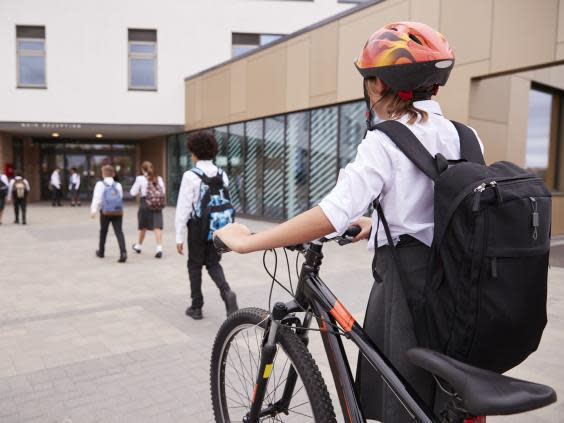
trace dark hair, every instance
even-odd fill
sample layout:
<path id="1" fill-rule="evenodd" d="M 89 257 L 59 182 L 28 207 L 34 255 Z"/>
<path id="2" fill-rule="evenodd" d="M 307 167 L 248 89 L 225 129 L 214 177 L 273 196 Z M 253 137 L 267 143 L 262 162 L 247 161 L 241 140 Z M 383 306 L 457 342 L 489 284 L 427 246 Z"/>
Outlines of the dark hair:
<path id="1" fill-rule="evenodd" d="M 21 169 L 16 169 L 14 172 L 14 176 L 19 177 L 23 177 L 23 173 Z"/>
<path id="2" fill-rule="evenodd" d="M 199 131 L 189 137 L 186 144 L 189 151 L 195 155 L 198 159 L 203 160 L 210 160 L 214 159 L 218 152 L 218 145 L 217 141 L 215 137 L 212 133 L 204 131 Z"/>
<path id="3" fill-rule="evenodd" d="M 77 171 L 78 171 L 76 167 L 72 167 L 71 170 L 73 172 L 77 173 Z"/>

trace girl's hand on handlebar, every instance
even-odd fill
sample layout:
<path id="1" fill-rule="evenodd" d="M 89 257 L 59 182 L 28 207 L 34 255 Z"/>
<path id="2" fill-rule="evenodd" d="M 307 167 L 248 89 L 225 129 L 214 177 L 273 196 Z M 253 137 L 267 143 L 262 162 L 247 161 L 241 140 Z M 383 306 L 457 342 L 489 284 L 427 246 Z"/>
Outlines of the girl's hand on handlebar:
<path id="1" fill-rule="evenodd" d="M 214 233 L 214 238 L 219 237 L 223 242 L 226 245 L 233 251 L 240 253 L 245 253 L 249 252 L 249 240 L 252 235 L 248 227 L 239 223 L 232 223 L 219 230 Z"/>
<path id="2" fill-rule="evenodd" d="M 361 229 L 360 233 L 355 237 L 354 237 L 352 242 L 357 242 L 363 239 L 367 239 L 369 237 L 372 226 L 372 219 L 368 217 L 362 217 L 352 223 L 352 225 L 356 225 L 360 227 Z"/>

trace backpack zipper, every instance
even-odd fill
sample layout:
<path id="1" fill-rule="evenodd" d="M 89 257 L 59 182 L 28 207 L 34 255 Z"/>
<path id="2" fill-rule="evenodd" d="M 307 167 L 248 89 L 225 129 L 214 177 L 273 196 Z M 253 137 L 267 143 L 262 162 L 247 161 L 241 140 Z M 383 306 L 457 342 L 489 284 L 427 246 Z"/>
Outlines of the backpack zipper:
<path id="1" fill-rule="evenodd" d="M 535 198 L 533 197 L 529 197 L 529 199 L 531 203 L 532 212 L 532 216 L 533 240 L 537 240 L 538 238 L 539 216 L 537 205 L 538 204 Z"/>

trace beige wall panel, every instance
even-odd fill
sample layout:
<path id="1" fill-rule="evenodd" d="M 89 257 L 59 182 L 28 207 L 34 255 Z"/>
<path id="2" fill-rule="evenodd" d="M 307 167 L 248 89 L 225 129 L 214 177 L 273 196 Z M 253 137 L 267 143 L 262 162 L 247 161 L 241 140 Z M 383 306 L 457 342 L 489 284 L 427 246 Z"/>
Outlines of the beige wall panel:
<path id="1" fill-rule="evenodd" d="M 148 139 L 139 142 L 140 162 L 147 160 L 152 163 L 157 174 L 166 179 L 166 158 L 165 137 L 157 137 Z"/>
<path id="2" fill-rule="evenodd" d="M 287 86 L 286 93 L 286 106 L 288 110 L 297 110 L 304 109 L 309 107 L 310 59 L 309 55 L 310 51 L 310 43 L 309 36 L 305 36 L 289 42 L 286 51 L 287 58 L 286 71 L 286 82 Z"/>
<path id="3" fill-rule="evenodd" d="M 484 145 L 484 153 L 486 161 L 489 165 L 493 162 L 506 159 L 507 149 L 507 126 L 504 124 L 477 119 L 470 119 L 469 126 L 475 129 Z"/>
<path id="4" fill-rule="evenodd" d="M 464 65 L 455 65 L 448 82 L 446 86 L 440 88 L 437 98 L 441 105 L 446 116 L 452 119 L 458 120 L 464 123 L 468 121 L 469 113 L 470 94 L 471 86 L 471 78 L 477 76 L 482 75 L 487 73 L 489 66 L 489 61 L 483 61 Z"/>
<path id="5" fill-rule="evenodd" d="M 438 30 L 440 23 L 440 18 L 441 0 L 411 0 L 410 11 L 410 20 L 415 21 L 422 22 Z"/>
<path id="6" fill-rule="evenodd" d="M 564 196 L 553 196 L 552 199 L 552 228 L 551 226 L 552 235 L 564 235 Z"/>
<path id="7" fill-rule="evenodd" d="M 247 115 L 254 117 L 263 116 L 284 111 L 286 102 L 286 52 L 285 45 L 281 45 L 273 48 L 268 49 L 264 52 L 249 58 L 247 65 Z"/>
<path id="8" fill-rule="evenodd" d="M 520 166 L 524 166 L 525 162 L 527 138 L 528 118 L 528 107 L 530 87 L 530 81 L 525 79 L 513 76 L 510 80 L 509 113 L 507 139 L 507 147 L 506 160 L 512 161 Z"/>
<path id="9" fill-rule="evenodd" d="M 558 20 L 558 24 L 557 41 L 560 42 L 564 42 L 564 0 L 559 0 L 559 4 L 558 8 L 559 12 Z"/>
<path id="10" fill-rule="evenodd" d="M 244 59 L 240 61 L 237 61 L 230 65 L 230 113 L 233 115 L 243 113 L 246 111 L 246 83 L 247 63 Z"/>
<path id="11" fill-rule="evenodd" d="M 564 42 L 562 43 L 557 44 L 556 51 L 556 60 L 564 60 Z"/>
<path id="12" fill-rule="evenodd" d="M 328 104 L 332 104 L 337 102 L 337 96 L 336 92 L 332 92 L 334 93 L 331 93 L 314 97 L 310 97 L 309 102 L 310 102 L 310 106 L 311 108 L 328 105 Z"/>
<path id="13" fill-rule="evenodd" d="M 508 121 L 509 111 L 510 84 L 511 76 L 506 76 L 475 81 L 471 83 L 470 106 L 469 114 L 470 118 L 495 121 L 501 123 L 505 123 Z"/>
<path id="14" fill-rule="evenodd" d="M 339 28 L 338 20 L 337 21 L 311 32 L 310 37 L 310 97 L 326 95 L 337 91 L 337 69 L 338 51 L 336 46 L 338 46 Z"/>
<path id="15" fill-rule="evenodd" d="M 379 14 L 387 9 L 392 8 L 400 4 L 406 4 L 409 9 L 409 0 L 387 0 L 370 7 L 366 8 L 342 18 L 339 21 L 341 25 L 345 25 L 359 20 L 364 20 L 370 17 L 374 18 L 374 16 Z M 380 24 L 375 27 L 371 32 L 374 32 L 384 24 Z M 409 10 L 405 16 L 409 18 Z M 385 23 L 392 22 L 393 20 L 385 22 Z"/>
<path id="16" fill-rule="evenodd" d="M 472 1 L 462 0 L 446 0 L 441 2 L 440 30 L 445 36 L 454 50 L 457 64 L 462 64 L 487 59 L 490 55 L 491 28 L 492 12 L 492 0 L 476 0 Z"/>
<path id="17" fill-rule="evenodd" d="M 202 77 L 202 125 L 207 126 L 215 123 L 219 121 L 223 122 L 229 120 L 230 96 L 230 73 L 229 68 L 223 68 Z"/>
<path id="18" fill-rule="evenodd" d="M 362 78 L 354 66 L 354 61 L 360 52 L 363 46 L 370 35 L 382 26 L 390 22 L 409 19 L 409 3 L 406 1 L 393 3 L 389 2 L 384 2 L 373 8 L 368 8 L 372 13 L 355 14 L 347 17 L 340 21 L 338 50 L 339 55 L 338 66 L 338 83 L 337 98 L 339 102 L 348 101 L 361 98 L 363 97 L 362 85 Z M 388 6 L 383 9 L 384 4 Z M 357 19 L 352 19 L 353 15 Z"/>
<path id="19" fill-rule="evenodd" d="M 496 0 L 494 4 L 494 10 L 491 69 L 494 72 L 543 63 L 554 61 L 557 24 L 556 20 L 558 4 L 557 0 Z M 474 1 L 468 4 L 473 5 Z"/>
<path id="20" fill-rule="evenodd" d="M 186 128 L 191 128 L 202 122 L 202 91 L 201 76 L 199 78 L 185 82 L 185 86 L 186 98 L 187 98 L 185 111 L 186 115 Z"/>

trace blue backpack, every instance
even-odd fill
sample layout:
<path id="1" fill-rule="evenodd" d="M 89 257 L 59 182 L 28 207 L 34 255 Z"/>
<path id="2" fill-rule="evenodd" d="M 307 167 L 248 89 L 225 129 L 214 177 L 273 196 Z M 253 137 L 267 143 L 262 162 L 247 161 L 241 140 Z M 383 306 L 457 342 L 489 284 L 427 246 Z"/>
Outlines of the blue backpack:
<path id="1" fill-rule="evenodd" d="M 193 217 L 190 221 L 190 230 L 199 240 L 212 240 L 214 232 L 233 222 L 235 218 L 235 210 L 231 202 L 228 189 L 224 184 L 223 177 L 223 172 L 220 168 L 216 176 L 208 177 L 201 169 L 194 167 L 191 171 L 197 175 L 201 180 L 199 198 L 194 207 Z"/>
<path id="2" fill-rule="evenodd" d="M 107 216 L 119 216 L 123 215 L 123 200 L 118 190 L 115 182 L 110 185 L 103 182 L 105 188 L 102 196 L 101 209 L 102 215 Z"/>

